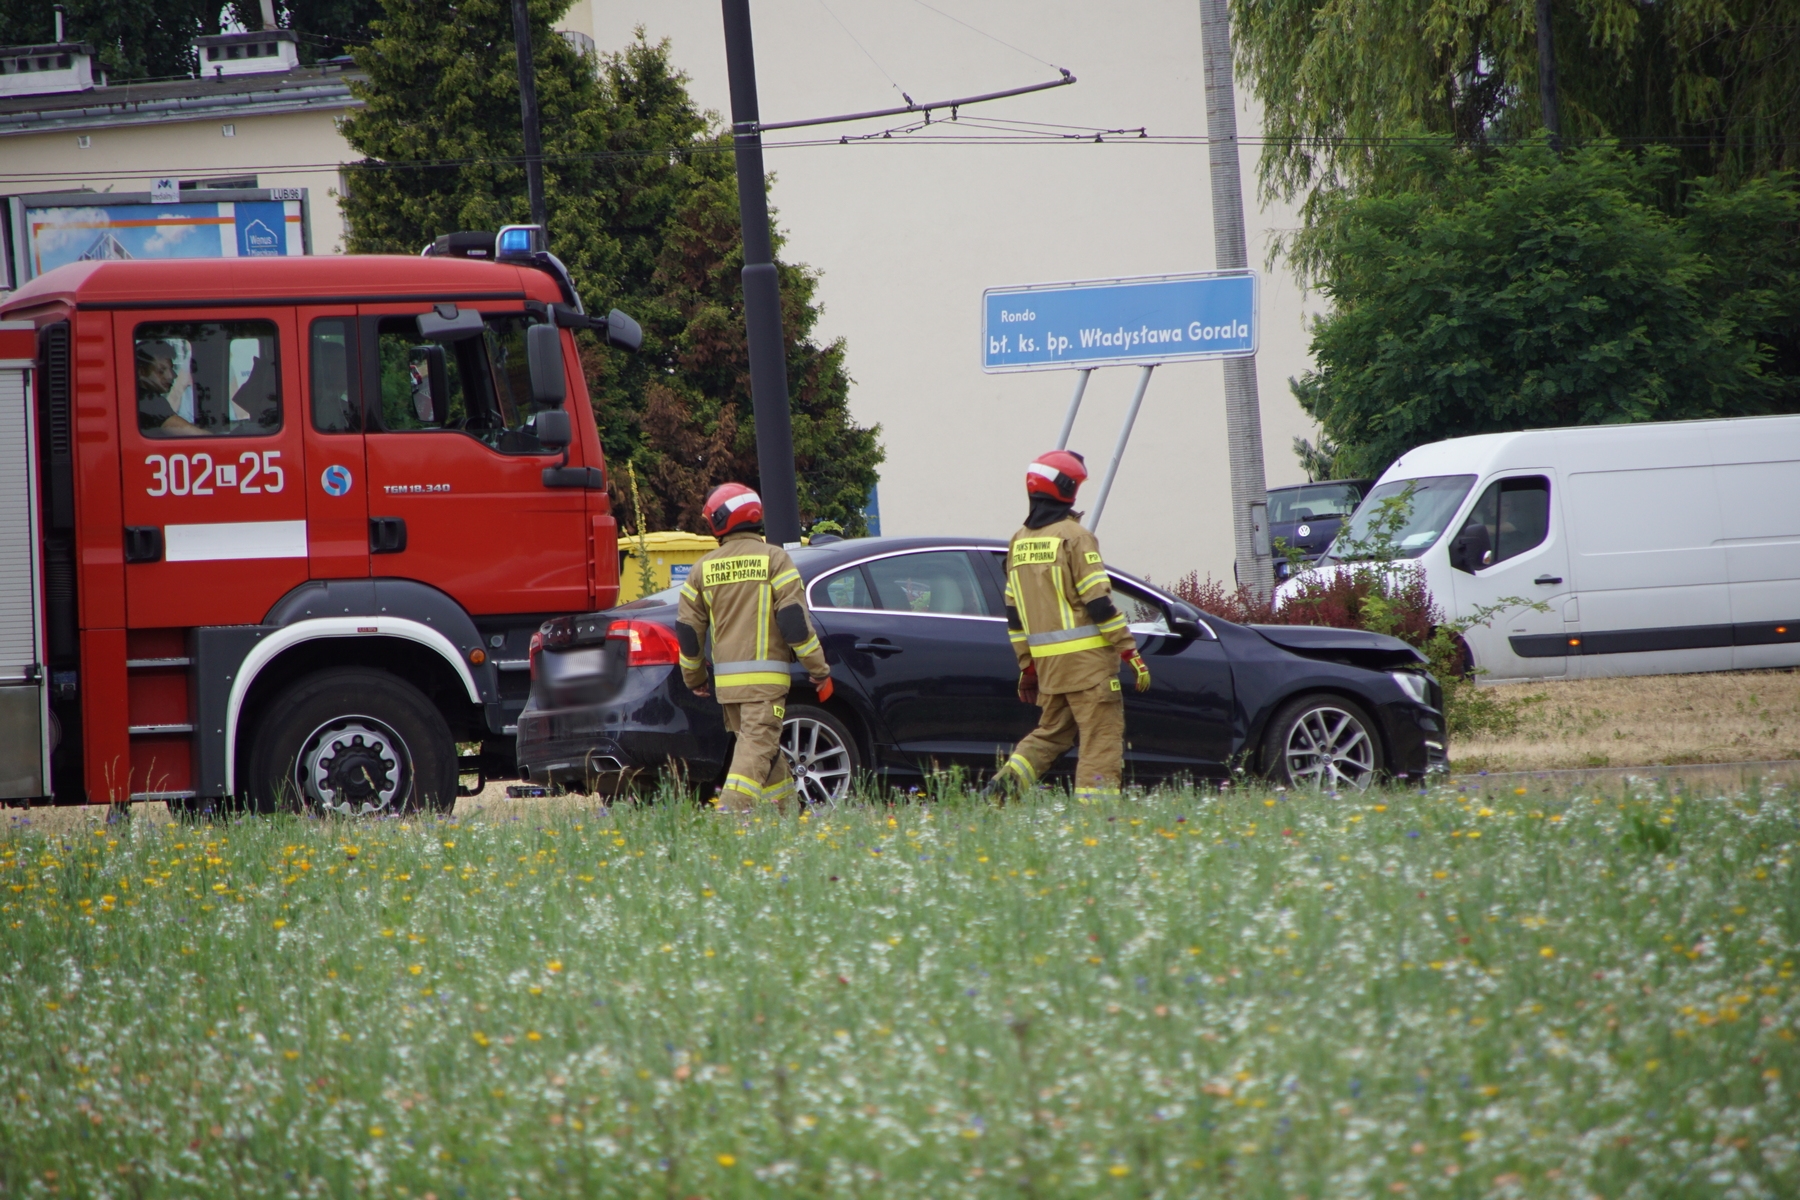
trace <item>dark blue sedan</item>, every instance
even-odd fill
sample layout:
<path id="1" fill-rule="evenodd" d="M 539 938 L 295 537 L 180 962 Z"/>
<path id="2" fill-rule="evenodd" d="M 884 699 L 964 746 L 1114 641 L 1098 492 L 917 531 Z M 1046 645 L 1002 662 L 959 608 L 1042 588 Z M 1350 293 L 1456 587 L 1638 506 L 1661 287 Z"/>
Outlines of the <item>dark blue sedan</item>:
<path id="1" fill-rule="evenodd" d="M 1016 699 L 1017 664 L 1007 636 L 1003 600 L 1005 543 L 977 539 L 852 539 L 793 551 L 836 685 L 835 697 L 822 705 L 796 663 L 782 742 L 803 795 L 812 803 L 841 799 L 861 772 L 905 788 L 934 772 L 960 766 L 971 780 L 986 778 L 1035 724 L 1039 710 Z M 1244 767 L 1286 785 L 1360 789 L 1383 777 L 1419 778 L 1446 765 L 1441 691 L 1416 650 L 1396 639 L 1359 631 L 1287 626 L 1244 627 L 1209 616 L 1137 579 L 1110 569 L 1115 596 L 1153 673 L 1153 687 L 1144 695 L 1127 688 L 1126 783 L 1221 779 Z M 732 745 L 716 702 L 688 691 L 677 668 L 676 588 L 607 611 L 547 621 L 534 640 L 532 695 L 517 727 L 520 773 L 534 782 L 605 794 L 668 769 L 703 787 L 721 778 Z"/>

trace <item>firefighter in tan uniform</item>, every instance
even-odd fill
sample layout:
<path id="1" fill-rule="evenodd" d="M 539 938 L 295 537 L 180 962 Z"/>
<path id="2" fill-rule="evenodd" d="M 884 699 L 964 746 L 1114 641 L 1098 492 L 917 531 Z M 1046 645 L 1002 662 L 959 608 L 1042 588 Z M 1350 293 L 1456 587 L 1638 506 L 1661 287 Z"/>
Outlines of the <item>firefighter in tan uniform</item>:
<path id="1" fill-rule="evenodd" d="M 709 631 L 712 639 L 713 676 L 726 727 L 737 735 L 735 751 L 718 802 L 725 811 L 747 812 L 761 799 L 783 808 L 795 789 L 779 741 L 790 682 L 789 662 L 803 662 L 823 702 L 834 693 L 830 671 L 808 617 L 801 578 L 785 550 L 762 540 L 763 505 L 758 494 L 742 484 L 727 483 L 712 490 L 702 513 L 721 545 L 697 560 L 681 590 L 677 629 L 683 679 L 698 696 L 709 694 L 702 652 Z"/>
<path id="2" fill-rule="evenodd" d="M 1118 795 L 1123 762 L 1124 716 L 1119 670 L 1121 660 L 1133 668 L 1137 692 L 1150 687 L 1150 676 L 1123 614 L 1116 609 L 1097 540 L 1071 510 L 1078 488 L 1088 475 L 1080 455 L 1060 450 L 1041 455 L 1028 469 L 1026 484 L 1031 507 L 1024 527 L 1012 537 L 1008 552 L 1006 598 L 1009 634 L 1021 667 L 1019 695 L 1022 702 L 1042 705 L 1039 726 L 1023 740 L 986 789 L 989 796 L 1029 787 L 1079 740 L 1080 751 L 1075 774 L 1075 796 L 1081 800 Z"/>

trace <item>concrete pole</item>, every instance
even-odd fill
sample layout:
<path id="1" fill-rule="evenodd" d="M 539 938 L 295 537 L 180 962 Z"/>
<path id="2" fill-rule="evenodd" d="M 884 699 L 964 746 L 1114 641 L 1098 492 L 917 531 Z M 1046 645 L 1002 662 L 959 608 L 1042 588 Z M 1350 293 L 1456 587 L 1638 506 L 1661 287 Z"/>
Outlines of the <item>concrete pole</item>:
<path id="1" fill-rule="evenodd" d="M 1248 267 L 1232 70 L 1233 60 L 1227 0 L 1201 0 L 1203 58 L 1216 269 L 1243 269 Z M 1259 597 L 1267 597 L 1272 585 L 1272 558 L 1266 551 L 1258 555 L 1251 506 L 1266 505 L 1266 487 L 1255 358 L 1249 356 L 1224 360 L 1225 401 L 1237 580 Z"/>
<path id="2" fill-rule="evenodd" d="M 526 0 L 512 0 L 512 13 L 521 104 L 521 119 L 531 222 L 545 229 L 545 244 L 548 245 L 547 216 L 543 179 L 539 113 L 536 93 L 529 21 Z"/>
<path id="3" fill-rule="evenodd" d="M 743 250 L 742 276 L 759 473 L 758 491 L 764 503 L 766 540 L 779 544 L 798 542 L 801 535 L 777 268 L 773 264 L 749 6 L 749 0 L 722 0 Z"/>

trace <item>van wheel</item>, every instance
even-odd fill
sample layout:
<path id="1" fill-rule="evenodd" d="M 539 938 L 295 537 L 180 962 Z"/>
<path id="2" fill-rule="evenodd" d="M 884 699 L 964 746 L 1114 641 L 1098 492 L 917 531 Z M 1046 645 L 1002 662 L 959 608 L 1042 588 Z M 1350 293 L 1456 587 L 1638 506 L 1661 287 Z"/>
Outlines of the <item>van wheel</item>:
<path id="1" fill-rule="evenodd" d="M 779 745 L 787 760 L 801 803 L 808 807 L 839 803 L 846 799 L 861 764 L 855 739 L 843 722 L 822 707 L 789 704 L 786 709 Z"/>
<path id="2" fill-rule="evenodd" d="M 456 747 L 447 721 L 426 696 L 414 686 L 386 672 L 343 667 L 305 677 L 274 698 L 256 729 L 249 756 L 249 791 L 258 809 L 306 810 L 352 816 L 453 808 L 458 788 Z"/>
<path id="3" fill-rule="evenodd" d="M 1298 697 L 1282 707 L 1271 721 L 1263 743 L 1263 773 L 1278 785 L 1332 792 L 1365 790 L 1378 780 L 1384 765 L 1375 724 L 1359 705 L 1333 694 Z"/>

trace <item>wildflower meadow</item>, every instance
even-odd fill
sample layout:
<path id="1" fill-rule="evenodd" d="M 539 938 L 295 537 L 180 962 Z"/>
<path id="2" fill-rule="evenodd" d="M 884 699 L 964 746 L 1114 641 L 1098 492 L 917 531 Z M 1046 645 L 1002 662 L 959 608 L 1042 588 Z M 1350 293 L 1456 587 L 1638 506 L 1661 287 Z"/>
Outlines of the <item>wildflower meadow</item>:
<path id="1" fill-rule="evenodd" d="M 1355 796 L 1171 789 L 1090 806 L 1050 792 L 1000 810 L 957 795 L 737 823 L 680 801 L 359 823 L 286 818 L 157 825 L 141 820 L 50 836 L 16 813 L 0 833 L 0 1195 L 88 1197 L 922 1197 L 1763 1197 L 1800 1196 L 1800 945 L 1800 802 L 1776 784 L 1708 798 L 1655 789 L 1479 792 L 1449 785 Z"/>

